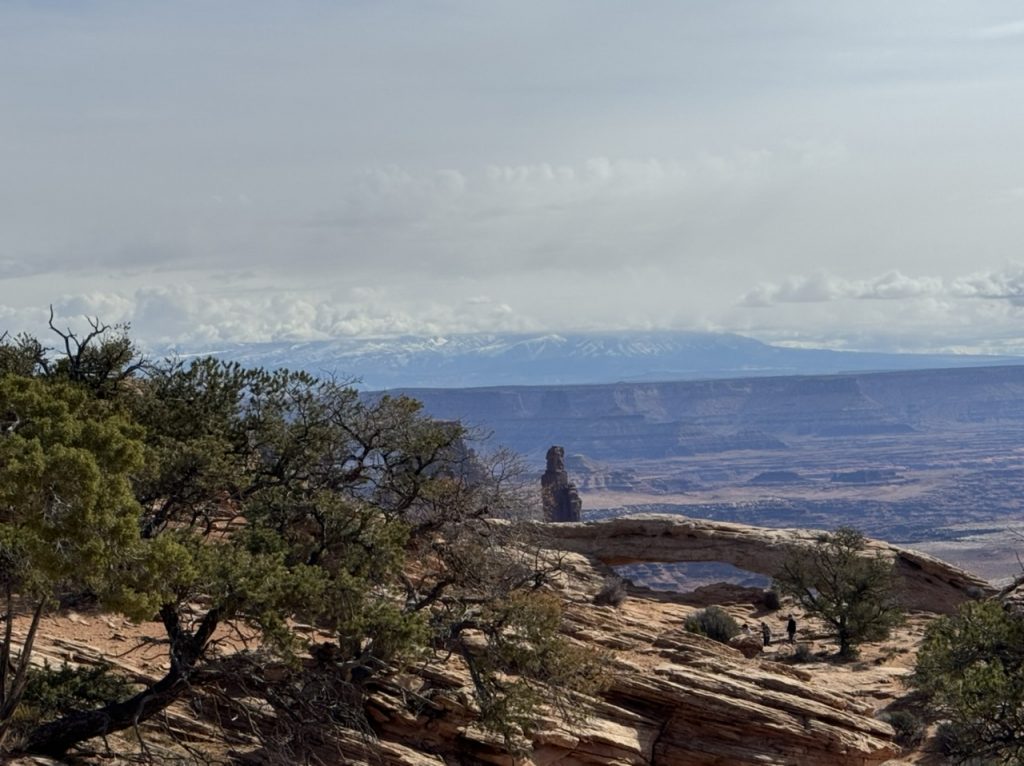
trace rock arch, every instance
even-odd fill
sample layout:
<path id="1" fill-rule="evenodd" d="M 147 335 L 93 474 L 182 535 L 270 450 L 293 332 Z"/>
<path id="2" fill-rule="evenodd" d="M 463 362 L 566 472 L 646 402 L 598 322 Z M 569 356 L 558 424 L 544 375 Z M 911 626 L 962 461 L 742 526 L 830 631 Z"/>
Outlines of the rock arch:
<path id="1" fill-rule="evenodd" d="M 595 521 L 540 525 L 539 536 L 549 548 L 576 552 L 610 565 L 638 563 L 703 562 L 725 562 L 748 571 L 772 576 L 794 549 L 814 545 L 823 533 L 819 530 L 791 529 L 772 529 L 665 514 L 642 514 Z M 992 595 L 995 591 L 987 581 L 971 573 L 928 555 L 881 541 L 869 540 L 869 552 L 876 551 L 894 560 L 901 602 L 907 609 L 943 613 L 952 613 L 960 603 L 980 595 Z"/>

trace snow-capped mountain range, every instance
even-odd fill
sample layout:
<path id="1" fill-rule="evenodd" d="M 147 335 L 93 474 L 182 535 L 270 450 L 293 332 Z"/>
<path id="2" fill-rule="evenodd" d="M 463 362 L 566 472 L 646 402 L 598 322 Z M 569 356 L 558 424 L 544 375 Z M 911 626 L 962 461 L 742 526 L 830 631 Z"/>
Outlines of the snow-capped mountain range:
<path id="1" fill-rule="evenodd" d="M 662 331 L 645 332 L 549 334 L 467 334 L 430 337 L 350 338 L 322 341 L 237 344 L 212 348 L 181 348 L 162 351 L 186 356 L 210 354 L 249 366 L 285 367 L 358 380 L 362 389 L 382 389 L 414 387 L 469 387 L 511 385 L 544 385 L 692 379 L 768 375 L 815 374 L 876 370 L 898 370 L 1022 363 L 1023 358 L 959 355 L 867 353 L 778 347 L 736 334 Z"/>

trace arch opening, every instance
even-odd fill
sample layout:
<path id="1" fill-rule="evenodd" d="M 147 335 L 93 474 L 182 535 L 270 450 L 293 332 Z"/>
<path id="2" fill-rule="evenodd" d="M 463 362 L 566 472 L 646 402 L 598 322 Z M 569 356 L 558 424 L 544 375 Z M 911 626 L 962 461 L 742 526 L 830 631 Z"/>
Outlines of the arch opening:
<path id="1" fill-rule="evenodd" d="M 742 569 L 728 562 L 710 561 L 700 562 L 646 562 L 615 566 L 616 573 L 637 585 L 659 591 L 673 592 L 682 594 L 694 592 L 698 589 L 720 584 L 734 586 L 738 588 L 764 590 L 771 586 L 771 578 L 766 575 Z"/>

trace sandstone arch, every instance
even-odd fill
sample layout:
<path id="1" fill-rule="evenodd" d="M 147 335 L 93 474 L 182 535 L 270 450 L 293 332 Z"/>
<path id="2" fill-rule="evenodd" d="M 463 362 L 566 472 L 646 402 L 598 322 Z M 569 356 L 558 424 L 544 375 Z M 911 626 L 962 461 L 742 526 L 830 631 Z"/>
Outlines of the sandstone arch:
<path id="1" fill-rule="evenodd" d="M 665 514 L 643 514 L 593 521 L 541 525 L 540 536 L 550 548 L 576 552 L 610 565 L 638 563 L 725 562 L 747 571 L 772 576 L 792 549 L 814 545 L 822 533 L 818 530 L 765 528 Z M 899 599 L 906 609 L 951 614 L 961 602 L 979 595 L 992 595 L 995 591 L 987 581 L 971 573 L 928 555 L 881 541 L 869 540 L 869 550 L 893 558 L 899 585 Z"/>

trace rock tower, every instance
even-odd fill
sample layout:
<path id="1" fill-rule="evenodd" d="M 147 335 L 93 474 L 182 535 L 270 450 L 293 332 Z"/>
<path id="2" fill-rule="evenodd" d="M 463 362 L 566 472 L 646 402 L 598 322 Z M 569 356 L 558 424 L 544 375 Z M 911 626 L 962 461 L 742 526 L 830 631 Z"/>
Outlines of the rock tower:
<path id="1" fill-rule="evenodd" d="M 547 466 L 541 480 L 543 509 L 545 519 L 554 522 L 572 522 L 579 521 L 582 508 L 582 504 L 576 485 L 569 480 L 564 461 L 564 449 L 560 446 L 551 446 L 546 455 Z"/>

